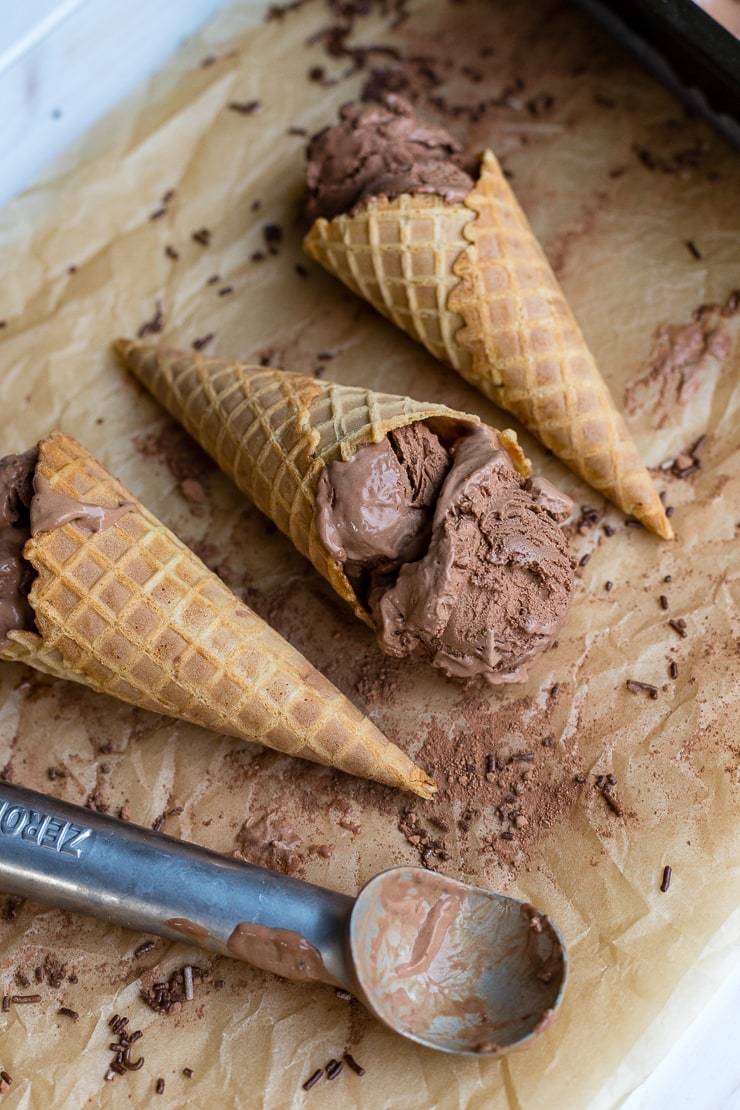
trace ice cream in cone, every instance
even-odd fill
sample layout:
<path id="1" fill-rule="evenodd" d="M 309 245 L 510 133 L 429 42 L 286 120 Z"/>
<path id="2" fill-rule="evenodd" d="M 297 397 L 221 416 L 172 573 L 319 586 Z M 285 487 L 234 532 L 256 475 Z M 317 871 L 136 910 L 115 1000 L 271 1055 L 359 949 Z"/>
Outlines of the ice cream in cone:
<path id="1" fill-rule="evenodd" d="M 420 121 L 406 102 L 390 95 L 381 107 L 345 106 L 339 125 L 319 134 L 309 148 L 310 212 L 316 216 L 303 245 L 308 254 L 501 407 L 516 416 L 542 443 L 598 491 L 664 539 L 674 536 L 663 505 L 546 259 L 494 155 L 488 150 L 470 175 L 463 166 L 459 147 L 449 135 Z"/>
<path id="2" fill-rule="evenodd" d="M 435 784 L 302 656 L 245 605 L 204 564 L 73 439 L 57 431 L 23 456 L 8 456 L 0 462 L 0 545 L 5 556 L 0 577 L 0 656 L 78 682 L 132 704 L 233 736 L 429 797 Z"/>
<path id="3" fill-rule="evenodd" d="M 572 589 L 572 568 L 559 522 L 573 506 L 546 481 L 529 478 L 531 469 L 511 431 L 493 432 L 474 417 L 448 408 L 263 367 L 250 366 L 121 339 L 114 345 L 120 358 L 248 496 L 290 538 L 362 620 L 377 630 L 381 645 L 391 656 L 419 655 L 452 676 L 498 682 L 523 680 L 533 658 L 553 641 L 565 618 Z"/>

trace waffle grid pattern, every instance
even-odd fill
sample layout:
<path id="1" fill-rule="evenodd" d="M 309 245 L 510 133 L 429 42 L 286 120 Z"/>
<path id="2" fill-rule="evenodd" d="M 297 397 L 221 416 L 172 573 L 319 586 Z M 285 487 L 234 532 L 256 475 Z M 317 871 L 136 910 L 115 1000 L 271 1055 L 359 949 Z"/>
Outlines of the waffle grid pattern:
<path id="1" fill-rule="evenodd" d="M 598 490 L 667 539 L 672 533 L 656 490 L 579 329 L 546 258 L 492 152 L 485 153 L 479 181 L 465 201 L 479 216 L 463 230 L 470 245 L 453 266 L 461 280 L 449 297 L 449 307 L 465 319 L 466 327 L 456 335 L 456 342 L 473 356 L 469 380 L 492 400 L 518 417 L 544 444 Z"/>
<path id="2" fill-rule="evenodd" d="M 243 739 L 254 740 L 282 751 L 393 785 L 429 794 L 427 777 L 305 659 L 245 605 L 187 547 L 131 497 L 104 469 L 70 438 L 57 433 L 41 443 L 39 471 L 60 492 L 86 502 L 111 506 L 128 499 L 138 506 L 114 526 L 95 534 L 73 522 L 37 537 L 28 543 L 25 553 L 37 572 L 30 596 L 42 642 L 38 660 L 42 665 L 52 659 L 53 670 L 130 703 Z M 27 652 L 36 636 L 20 633 L 17 650 L 5 654 L 31 662 Z"/>
<path id="3" fill-rule="evenodd" d="M 545 257 L 492 152 L 485 153 L 478 183 L 463 204 L 445 205 L 439 197 L 405 195 L 393 201 L 377 200 L 353 216 L 343 215 L 331 221 L 317 219 L 303 244 L 308 254 L 445 362 L 494 402 L 517 417 L 546 446 L 597 489 L 666 539 L 673 535 L 660 500 Z"/>
<path id="4" fill-rule="evenodd" d="M 322 218 L 315 221 L 304 242 L 306 252 L 410 336 L 423 344 L 431 354 L 462 372 L 469 368 L 471 358 L 454 341 L 455 334 L 464 323 L 463 318 L 447 309 L 448 296 L 458 281 L 452 266 L 466 244 L 462 231 L 475 214 L 461 205 L 449 205 L 436 195 L 403 195 L 393 200 L 378 198 L 352 216 L 342 215 L 330 221 Z"/>
<path id="5" fill-rule="evenodd" d="M 143 344 L 122 342 L 118 348 L 126 363 L 154 395 L 217 462 L 243 493 L 271 518 L 366 623 L 372 623 L 339 565 L 321 544 L 315 524 L 315 496 L 320 472 L 329 460 L 350 458 L 359 445 L 380 441 L 391 429 L 420 420 L 431 419 L 468 423 L 478 419 L 437 405 L 425 405 L 413 400 L 300 376 L 269 368 L 245 366 L 203 356 L 184 354 Z M 504 444 L 520 466 L 522 456 L 516 441 Z"/>

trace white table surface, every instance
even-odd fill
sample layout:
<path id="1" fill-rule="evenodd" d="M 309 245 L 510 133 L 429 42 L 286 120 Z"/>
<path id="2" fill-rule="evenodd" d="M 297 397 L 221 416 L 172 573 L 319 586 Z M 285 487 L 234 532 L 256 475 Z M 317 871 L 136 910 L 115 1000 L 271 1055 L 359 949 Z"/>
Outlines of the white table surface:
<path id="1" fill-rule="evenodd" d="M 205 23 L 227 0 L 23 0 L 0 0 L 0 206 L 24 188 L 30 187 L 48 163 L 145 78 L 155 71 L 183 40 Z M 722 983 L 691 981 L 676 995 L 686 1017 L 687 1030 L 646 1081 L 636 1086 L 625 1080 L 625 1089 L 634 1089 L 620 1104 L 622 1110 L 740 1110 L 740 951 L 735 972 Z M 652 1052 L 650 1035 L 624 1066 L 639 1073 L 640 1055 Z M 264 0 L 243 0 L 263 9 Z M 575 1091 L 573 1105 L 581 1105 Z"/>

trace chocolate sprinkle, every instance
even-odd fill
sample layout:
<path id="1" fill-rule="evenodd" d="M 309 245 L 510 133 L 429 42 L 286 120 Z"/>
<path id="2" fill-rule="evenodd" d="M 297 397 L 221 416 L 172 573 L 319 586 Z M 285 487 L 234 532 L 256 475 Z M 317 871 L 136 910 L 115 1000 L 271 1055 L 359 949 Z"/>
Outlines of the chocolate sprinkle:
<path id="1" fill-rule="evenodd" d="M 588 563 L 591 557 L 591 553 L 585 553 L 579 561 L 579 567 L 585 567 Z"/>
<path id="2" fill-rule="evenodd" d="M 614 584 L 612 581 L 608 580 L 607 582 L 606 580 L 604 587 L 607 592 L 611 591 L 613 588 Z"/>
<path id="3" fill-rule="evenodd" d="M 692 240 L 686 240 L 685 245 L 692 256 L 696 260 L 701 260 L 703 256 Z"/>
<path id="4" fill-rule="evenodd" d="M 671 661 L 669 669 L 669 674 L 672 679 L 676 679 L 678 676 L 678 666 L 675 661 Z"/>
<path id="5" fill-rule="evenodd" d="M 10 1075 L 5 1069 L 0 1072 L 0 1080 L 8 1086 L 12 1085 L 13 1081 L 12 1077 Z"/>
<path id="6" fill-rule="evenodd" d="M 254 100 L 242 102 L 233 101 L 228 104 L 228 109 L 243 115 L 251 115 L 258 111 L 261 106 L 261 100 Z"/>
<path id="7" fill-rule="evenodd" d="M 187 1078 L 191 1078 L 193 1074 L 193 1069 L 188 1067 L 184 1067 L 182 1071 L 183 1076 Z"/>
<path id="8" fill-rule="evenodd" d="M 343 1062 L 335 1059 L 331 1059 L 326 1066 L 326 1075 L 328 1080 L 333 1080 L 340 1074 L 344 1067 Z"/>
<path id="9" fill-rule="evenodd" d="M 199 351 L 209 344 L 215 337 L 215 333 L 208 333 L 208 334 L 200 338 L 195 339 L 192 343 L 192 348 L 197 351 Z"/>
<path id="10" fill-rule="evenodd" d="M 139 958 L 151 951 L 156 947 L 156 941 L 147 941 L 137 947 L 134 952 L 134 958 Z"/>
<path id="11" fill-rule="evenodd" d="M 192 233 L 191 238 L 196 242 L 206 248 L 210 243 L 212 235 L 211 231 L 207 227 L 203 227 Z"/>
<path id="12" fill-rule="evenodd" d="M 635 680 L 628 679 L 626 682 L 626 686 L 629 691 L 635 693 L 643 691 L 647 692 L 651 699 L 655 700 L 658 696 L 658 691 L 657 687 L 651 684 Z"/>
<path id="13" fill-rule="evenodd" d="M 163 330 L 164 320 L 163 306 L 161 300 L 156 300 L 156 310 L 154 315 L 149 321 L 145 321 L 139 328 L 137 332 L 137 338 L 143 338 L 150 334 L 155 334 L 159 333 Z"/>
<path id="14" fill-rule="evenodd" d="M 349 1052 L 344 1052 L 343 1058 L 349 1067 L 359 1076 L 365 1075 L 365 1070 L 362 1066 L 358 1064 L 354 1058 Z"/>
<path id="15" fill-rule="evenodd" d="M 666 865 L 663 870 L 662 879 L 660 886 L 660 890 L 663 894 L 668 891 L 670 885 L 672 873 L 672 868 L 668 865 Z"/>
<path id="16" fill-rule="evenodd" d="M 180 256 L 178 251 L 170 245 L 164 247 L 164 252 L 167 257 L 174 261 L 178 260 Z"/>
<path id="17" fill-rule="evenodd" d="M 659 600 L 660 605 L 663 610 L 667 610 L 669 606 L 667 596 L 665 595 L 660 595 Z"/>
<path id="18" fill-rule="evenodd" d="M 163 1094 L 165 1089 L 165 1079 L 161 1077 L 157 1079 L 155 1087 L 155 1093 L 159 1095 Z"/>
<path id="19" fill-rule="evenodd" d="M 683 624 L 678 620 L 670 619 L 668 622 L 669 626 L 675 630 L 681 638 L 686 638 L 688 634 L 685 627 L 685 621 Z"/>
<path id="20" fill-rule="evenodd" d="M 58 1014 L 68 1017 L 74 1021 L 77 1021 L 79 1017 L 79 1013 L 68 1007 L 64 1006 L 59 1008 Z"/>
<path id="21" fill-rule="evenodd" d="M 14 1004 L 34 1004 L 40 1002 L 43 997 L 39 994 L 31 994 L 27 995 L 10 995 L 10 1002 Z"/>
<path id="22" fill-rule="evenodd" d="M 317 1084 L 323 1075 L 323 1069 L 317 1069 L 302 1085 L 303 1090 L 307 1091 Z"/>

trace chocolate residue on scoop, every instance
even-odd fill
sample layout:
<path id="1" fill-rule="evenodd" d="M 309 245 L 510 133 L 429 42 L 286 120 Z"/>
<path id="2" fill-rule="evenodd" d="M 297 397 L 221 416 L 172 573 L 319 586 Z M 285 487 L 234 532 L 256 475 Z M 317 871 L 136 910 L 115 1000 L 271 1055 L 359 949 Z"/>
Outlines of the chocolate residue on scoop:
<path id="1" fill-rule="evenodd" d="M 20 455 L 10 455 L 0 460 L 0 647 L 7 641 L 7 633 L 12 630 L 35 630 L 33 611 L 27 599 L 34 575 L 33 568 L 22 558 L 23 549 L 31 534 L 30 519 L 30 507 L 33 494 L 33 477 L 38 458 L 38 448 L 34 448 Z"/>
<path id="2" fill-rule="evenodd" d="M 342 213 L 353 211 L 369 200 L 380 196 L 392 199 L 406 193 L 437 194 L 449 203 L 462 202 L 474 185 L 473 178 L 466 168 L 461 146 L 447 131 L 419 119 L 410 103 L 394 94 L 386 94 L 377 106 L 351 102 L 341 108 L 339 123 L 320 132 L 312 138 L 308 148 L 306 177 L 310 196 L 305 210 L 310 219 L 322 216 L 330 219 Z"/>
<path id="3" fill-rule="evenodd" d="M 317 492 L 317 529 L 324 545 L 343 566 L 355 590 L 373 616 L 381 647 L 391 656 L 421 656 L 452 677 L 482 680 L 492 684 L 525 681 L 530 662 L 553 642 L 565 620 L 573 588 L 573 569 L 565 536 L 557 524 L 573 510 L 571 501 L 543 479 L 522 479 L 492 429 L 473 424 L 446 447 L 427 425 L 417 424 L 393 432 L 378 444 L 361 447 L 349 462 L 332 462 L 322 471 Z"/>

